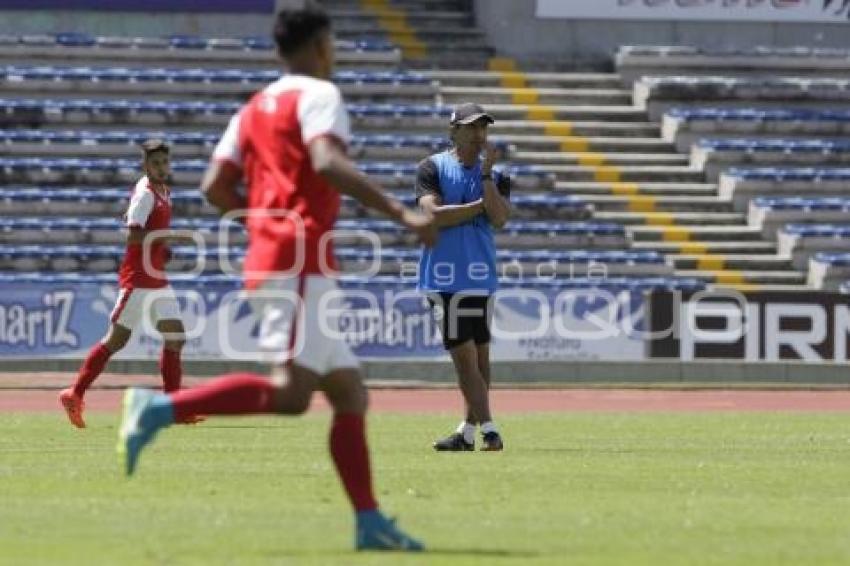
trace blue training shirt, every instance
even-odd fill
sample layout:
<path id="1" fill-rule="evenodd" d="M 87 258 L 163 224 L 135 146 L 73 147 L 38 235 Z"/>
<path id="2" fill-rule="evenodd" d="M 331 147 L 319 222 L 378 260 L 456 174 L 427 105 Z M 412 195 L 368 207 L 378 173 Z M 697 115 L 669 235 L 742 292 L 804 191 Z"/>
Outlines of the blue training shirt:
<path id="1" fill-rule="evenodd" d="M 495 244 L 492 227 L 486 214 L 482 213 L 467 223 L 440 229 L 438 243 L 431 249 L 423 248 L 419 265 L 419 290 L 453 293 L 468 291 L 494 293 L 498 285 Z M 432 194 L 439 196 L 443 205 L 467 204 L 483 197 L 480 159 L 472 167 L 465 167 L 450 149 L 431 156 L 419 163 L 415 188 L 417 201 L 425 195 Z M 494 169 L 493 178 L 501 195 L 507 198 L 510 194 L 510 178 L 503 171 Z"/>

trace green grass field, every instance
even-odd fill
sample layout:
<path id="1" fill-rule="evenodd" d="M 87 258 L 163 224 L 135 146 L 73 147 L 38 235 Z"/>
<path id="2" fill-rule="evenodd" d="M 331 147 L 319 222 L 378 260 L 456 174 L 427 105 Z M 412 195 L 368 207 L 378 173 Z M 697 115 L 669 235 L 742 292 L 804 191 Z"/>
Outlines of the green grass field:
<path id="1" fill-rule="evenodd" d="M 416 556 L 352 553 L 352 517 L 327 455 L 325 415 L 296 419 L 220 419 L 166 431 L 144 456 L 136 478 L 122 478 L 114 449 L 116 416 L 90 414 L 88 431 L 76 431 L 59 415 L 0 414 L 0 563 L 5 564 L 512 564 L 847 564 L 850 559 L 850 418 L 835 414 L 575 414 L 515 416 L 501 420 L 509 450 L 503 453 L 433 454 L 429 441 L 455 423 L 452 417 L 380 415 L 371 417 L 370 434 L 377 487 L 384 508 L 429 545 L 430 553 Z"/>

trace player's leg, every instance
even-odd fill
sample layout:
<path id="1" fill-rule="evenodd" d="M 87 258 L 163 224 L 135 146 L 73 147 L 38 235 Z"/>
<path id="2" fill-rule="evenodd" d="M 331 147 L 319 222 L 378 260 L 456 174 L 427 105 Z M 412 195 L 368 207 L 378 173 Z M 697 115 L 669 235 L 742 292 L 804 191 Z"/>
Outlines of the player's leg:
<path id="1" fill-rule="evenodd" d="M 317 386 L 318 376 L 294 367 L 287 367 L 287 361 L 292 355 L 291 343 L 296 341 L 300 326 L 294 318 L 301 306 L 295 301 L 288 301 L 273 294 L 265 299 L 252 302 L 252 308 L 261 318 L 260 344 L 274 356 L 272 378 L 250 373 L 231 374 L 214 379 L 197 387 L 159 395 L 144 390 L 132 389 L 126 393 L 123 422 L 119 435 L 119 451 L 124 452 L 127 474 L 133 473 L 140 450 L 151 441 L 159 429 L 177 422 L 184 422 L 198 415 L 243 415 L 267 413 L 300 414 L 306 410 L 313 392 Z M 289 280 L 285 285 L 292 286 Z M 294 327 L 296 334 L 290 332 Z"/>
<path id="2" fill-rule="evenodd" d="M 449 353 L 456 371 L 459 385 L 465 401 L 469 408 L 469 417 L 476 423 L 483 423 L 491 420 L 488 393 L 488 386 L 480 370 L 478 349 L 474 341 L 470 339 L 450 349 Z"/>
<path id="3" fill-rule="evenodd" d="M 180 389 L 182 381 L 182 373 L 181 354 L 185 341 L 185 332 L 180 316 L 180 311 L 176 295 L 170 286 L 149 291 L 146 307 L 149 319 L 156 324 L 156 328 L 163 338 L 163 347 L 160 354 L 159 366 L 163 384 L 163 391 L 172 392 Z"/>
<path id="4" fill-rule="evenodd" d="M 452 353 L 459 348 L 466 350 L 462 347 L 473 338 L 471 328 L 465 317 L 460 317 L 458 311 L 459 304 L 452 293 L 440 293 L 429 296 L 428 300 L 434 309 L 443 339 L 443 346 L 452 358 L 464 401 L 465 414 L 455 432 L 433 444 L 435 450 L 454 452 L 475 449 L 475 426 L 478 422 L 478 417 L 464 390 L 465 385 L 469 380 L 462 374 L 455 359 L 456 355 Z M 465 354 L 461 351 L 459 355 L 463 359 Z M 473 363 L 463 365 L 472 367 Z"/>
<path id="5" fill-rule="evenodd" d="M 386 550 L 421 551 L 424 547 L 422 543 L 402 531 L 378 509 L 378 504 L 373 491 L 371 467 L 365 424 L 368 401 L 368 394 L 357 367 L 340 367 L 331 371 L 321 379 L 320 386 L 334 413 L 329 438 L 330 452 L 341 481 L 356 514 L 355 547 L 359 550 Z M 340 349 L 349 350 L 346 344 L 340 344 Z"/>
<path id="6" fill-rule="evenodd" d="M 482 441 L 482 450 L 487 451 L 498 451 L 504 448 L 503 441 L 496 425 L 491 416 L 491 420 L 479 423 L 481 427 Z M 489 393 L 491 381 L 490 356 L 489 341 L 481 344 L 476 343 L 477 354 L 479 371 L 485 384 L 488 398 L 488 408 L 489 406 Z"/>
<path id="7" fill-rule="evenodd" d="M 182 320 L 172 318 L 159 320 L 157 324 L 157 329 L 163 336 L 163 346 L 160 354 L 159 367 L 163 383 L 163 391 L 167 393 L 180 390 L 182 382 L 182 371 L 181 354 L 185 341 L 185 335 Z"/>
<path id="8" fill-rule="evenodd" d="M 368 395 L 357 368 L 334 370 L 321 380 L 320 386 L 334 413 L 329 438 L 330 451 L 341 480 L 356 512 L 373 510 L 378 507 L 373 494 L 369 458 L 365 433 L 365 416 L 368 400 Z"/>
<path id="9" fill-rule="evenodd" d="M 127 474 L 133 474 L 141 450 L 152 441 L 159 430 L 172 424 L 186 422 L 198 415 L 302 414 L 307 409 L 319 376 L 304 372 L 278 367 L 274 373 L 279 381 L 282 377 L 284 382 L 276 384 L 270 378 L 250 373 L 230 374 L 213 379 L 201 385 L 167 394 L 143 389 L 129 389 L 125 394 L 123 415 L 118 448 L 124 458 Z"/>
<path id="10" fill-rule="evenodd" d="M 112 355 L 122 349 L 128 341 L 131 335 L 131 330 L 138 321 L 138 310 L 139 306 L 132 296 L 132 290 L 121 290 L 118 300 L 110 318 L 111 322 L 109 329 L 105 337 L 90 350 L 79 370 L 74 385 L 60 392 L 59 399 L 61 405 L 65 410 L 70 422 L 79 428 L 85 428 L 85 423 L 83 417 L 84 405 L 84 396 L 89 387 L 102 372 Z"/>

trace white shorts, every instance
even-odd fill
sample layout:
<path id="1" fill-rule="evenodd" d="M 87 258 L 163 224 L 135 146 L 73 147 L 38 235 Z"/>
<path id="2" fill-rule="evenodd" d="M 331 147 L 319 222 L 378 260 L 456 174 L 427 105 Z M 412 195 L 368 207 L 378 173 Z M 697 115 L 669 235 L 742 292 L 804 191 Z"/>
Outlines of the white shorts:
<path id="1" fill-rule="evenodd" d="M 147 314 L 148 320 L 154 328 L 159 321 L 166 320 L 180 320 L 180 311 L 176 296 L 170 285 L 162 288 L 150 289 L 145 288 L 129 289 L 120 289 L 116 304 L 110 316 L 111 322 L 132 330 L 136 328 L 141 320 L 143 315 Z"/>
<path id="2" fill-rule="evenodd" d="M 308 369 L 320 375 L 324 375 L 338 369 L 359 367 L 359 362 L 348 345 L 339 334 L 339 309 L 344 305 L 336 280 L 319 275 L 270 280 L 261 285 L 257 290 L 249 292 L 250 304 L 260 323 L 258 341 L 266 362 L 277 363 L 291 362 Z"/>

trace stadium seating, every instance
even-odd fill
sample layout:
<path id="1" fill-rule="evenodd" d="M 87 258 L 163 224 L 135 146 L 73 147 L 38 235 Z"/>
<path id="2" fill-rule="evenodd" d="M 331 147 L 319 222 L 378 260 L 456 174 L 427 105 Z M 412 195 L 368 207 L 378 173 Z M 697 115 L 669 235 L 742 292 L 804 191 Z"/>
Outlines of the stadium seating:
<path id="1" fill-rule="evenodd" d="M 786 224 L 793 223 L 826 223 L 841 222 L 850 218 L 850 198 L 844 197 L 823 197 L 819 198 L 791 197 L 757 197 L 750 201 L 748 216 L 749 225 L 761 228 L 764 238 L 775 239 L 777 235 L 777 230 Z"/>
<path id="2" fill-rule="evenodd" d="M 95 36 L 76 32 L 46 35 L 0 36 L 0 60 L 6 59 L 18 62 L 43 63 L 76 57 L 87 60 L 142 62 L 157 64 L 165 61 L 175 64 L 237 65 L 248 68 L 273 65 L 275 60 L 273 42 L 265 37 L 225 38 L 208 38 L 185 35 L 157 37 Z M 336 55 L 338 62 L 350 66 L 369 66 L 396 65 L 401 62 L 401 52 L 396 46 L 384 39 L 367 40 L 336 40 Z"/>
<path id="3" fill-rule="evenodd" d="M 850 175 L 850 169 L 840 168 L 829 169 L 811 168 L 763 168 L 747 169 L 731 168 L 720 175 L 719 194 L 722 199 L 731 200 L 735 210 L 745 211 L 750 200 L 757 196 L 839 196 L 846 194 Z"/>
<path id="4" fill-rule="evenodd" d="M 791 138 L 806 137 L 822 139 L 845 139 L 850 133 L 850 110 L 822 109 L 824 110 L 744 108 L 684 108 L 674 107 L 664 113 L 662 124 L 662 136 L 666 141 L 675 143 L 677 150 L 684 152 L 689 150 L 694 143 L 707 139 L 714 140 L 745 136 L 749 139 L 768 138 Z"/>
<path id="5" fill-rule="evenodd" d="M 499 270 L 519 278 L 551 276 L 576 276 L 595 275 L 599 277 L 631 275 L 656 276 L 672 274 L 672 269 L 665 264 L 663 256 L 653 252 L 606 251 L 500 250 L 496 253 Z M 116 269 L 124 255 L 124 247 L 115 245 L 72 245 L 2 244 L 0 248 L 0 269 L 30 271 L 52 270 L 57 271 L 100 271 Z M 374 267 L 375 273 L 398 274 L 408 273 L 417 264 L 421 251 L 411 248 L 337 247 L 335 251 L 341 267 L 346 272 L 365 272 Z M 202 249 L 186 246 L 173 246 L 169 268 L 177 272 L 188 272 L 195 268 L 216 272 L 223 269 L 225 258 L 238 270 L 244 252 L 242 248 L 208 247 Z M 76 227 L 87 234 L 97 233 L 90 221 L 70 221 L 64 226 L 57 225 L 57 235 L 72 232 Z M 23 234 L 31 234 L 39 231 L 39 226 L 23 227 Z M 7 234 L 15 234 L 6 225 L 0 224 L 4 240 Z M 18 226 L 24 225 L 24 221 L 19 221 Z M 45 229 L 43 233 L 50 233 L 50 229 Z"/>
<path id="6" fill-rule="evenodd" d="M 850 225 L 846 224 L 787 224 L 779 230 L 777 238 L 778 250 L 781 255 L 791 258 L 792 265 L 798 269 L 806 269 L 812 256 L 819 252 L 850 252 Z"/>
<path id="7" fill-rule="evenodd" d="M 621 73 L 512 72 L 487 69 L 490 50 L 469 13 L 452 2 L 404 3 L 416 38 L 401 39 L 386 29 L 368 6 L 330 0 L 337 30 L 340 69 L 335 77 L 347 98 L 355 137 L 349 149 L 361 167 L 406 204 L 413 204 L 416 163 L 445 146 L 448 117 L 454 102 L 479 101 L 497 118 L 490 137 L 503 148 L 513 180 L 514 218 L 496 236 L 501 260 L 528 268 L 551 261 L 581 265 L 601 259 L 613 278 L 667 287 L 687 281 L 709 284 L 797 288 L 806 281 L 806 267 L 779 249 L 771 234 L 787 223 L 837 222 L 845 209 L 830 197 L 843 197 L 847 184 L 843 168 L 850 128 L 850 90 L 842 73 L 810 77 L 804 63 L 836 70 L 845 64 L 837 53 L 774 50 L 716 55 L 664 49 L 623 49 L 631 60 Z M 110 38 L 71 33 L 45 37 L 0 37 L 0 80 L 5 87 L 0 106 L 0 180 L 5 186 L 0 198 L 0 244 L 15 253 L 3 264 L 25 270 L 61 265 L 99 277 L 114 264 L 124 236 L 118 228 L 130 187 L 138 175 L 137 142 L 153 134 L 167 139 L 173 147 L 175 226 L 195 230 L 211 245 L 220 234 L 213 209 L 196 190 L 210 151 L 243 98 L 279 75 L 270 41 L 254 38 Z M 361 231 L 372 231 L 386 248 L 378 258 L 385 273 L 419 254 L 410 234 L 343 197 L 338 245 L 344 265 L 353 269 L 372 259 Z M 650 60 L 661 61 L 631 90 L 628 67 Z M 228 254 L 239 260 L 244 233 L 234 228 Z M 190 268 L 194 260 L 186 249 L 175 250 L 174 268 Z M 205 280 L 216 280 L 216 250 L 211 250 Z M 719 61 L 718 76 L 698 76 Z M 747 60 L 754 75 L 735 76 Z M 695 66 L 676 67 L 687 59 Z"/>
<path id="8" fill-rule="evenodd" d="M 177 99 L 194 99 L 198 93 L 215 99 L 224 96 L 247 96 L 281 76 L 281 70 L 257 70 L 198 68 L 142 68 L 122 67 L 0 66 L 0 79 L 7 89 L 13 86 L 19 92 L 61 92 L 71 89 L 75 92 L 89 92 L 102 96 L 106 94 L 138 94 L 142 88 L 149 95 L 169 95 Z M 370 99 L 377 97 L 433 100 L 437 92 L 431 80 L 423 74 L 409 71 L 374 71 L 340 70 L 332 77 L 349 100 Z"/>
<path id="9" fill-rule="evenodd" d="M 844 252 L 816 252 L 809 260 L 807 283 L 813 288 L 831 291 L 838 290 L 841 286 L 850 276 L 850 253 Z"/>
<path id="10" fill-rule="evenodd" d="M 0 157 L 0 182 L 13 183 L 78 184 L 131 183 L 138 179 L 138 159 L 80 158 L 4 158 Z M 363 172 L 374 177 L 388 187 L 411 189 L 414 183 L 417 162 L 364 162 L 359 166 Z M 513 185 L 519 189 L 550 189 L 554 183 L 554 175 L 545 168 L 532 165 L 518 165 L 510 168 Z M 207 159 L 172 160 L 173 180 L 175 184 L 198 185 L 207 164 Z"/>
<path id="11" fill-rule="evenodd" d="M 718 180 L 721 172 L 731 167 L 763 167 L 779 165 L 787 167 L 817 166 L 821 167 L 834 166 L 840 167 L 850 165 L 850 141 L 807 139 L 792 140 L 780 139 L 734 139 L 701 140 L 693 146 L 691 153 L 691 165 L 705 171 L 707 179 L 714 182 Z"/>
<path id="12" fill-rule="evenodd" d="M 103 156 L 116 157 L 127 156 L 128 150 L 135 151 L 140 143 L 152 137 L 164 139 L 172 146 L 172 157 L 204 158 L 210 155 L 222 132 L 172 131 L 167 132 L 145 131 L 124 131 L 120 130 L 100 131 L 72 130 L 53 131 L 37 130 L 0 130 L 0 144 L 5 145 L 7 155 L 52 156 Z M 417 159 L 426 154 L 437 152 L 447 147 L 447 140 L 443 137 L 423 135 L 367 134 L 354 136 L 350 148 L 351 156 L 374 159 Z"/>
<path id="13" fill-rule="evenodd" d="M 615 57 L 615 65 L 624 82 L 629 83 L 647 75 L 719 74 L 740 76 L 765 75 L 821 75 L 828 72 L 831 76 L 850 76 L 850 50 L 837 48 L 817 48 L 801 46 L 787 47 L 762 47 L 743 49 L 708 49 L 695 46 L 621 46 Z"/>
<path id="14" fill-rule="evenodd" d="M 647 111 L 651 120 L 660 120 L 666 111 L 676 106 L 691 105 L 749 106 L 756 101 L 760 107 L 801 108 L 850 108 L 850 78 L 755 77 L 751 78 L 682 76 L 665 77 L 643 77 L 634 84 L 634 103 Z"/>
<path id="15" fill-rule="evenodd" d="M 126 239 L 122 221 L 117 217 L 55 216 L 14 216 L 0 218 L 0 244 L 59 244 L 73 241 L 79 244 L 123 244 Z M 496 234 L 497 243 L 515 249 L 599 249 L 622 248 L 627 244 L 623 225 L 614 223 L 531 221 L 512 220 L 506 228 Z M 364 231 L 374 233 L 382 245 L 393 246 L 405 245 L 418 249 L 416 241 L 408 231 L 388 220 L 371 220 L 355 217 L 338 220 L 336 227 L 340 232 L 335 239 L 337 245 L 352 243 L 368 244 L 369 240 L 355 234 Z M 246 240 L 242 225 L 219 221 L 214 217 L 178 218 L 172 220 L 172 228 L 178 230 L 190 230 L 199 234 L 208 245 L 244 245 Z M 124 210 L 125 202 L 113 205 L 113 211 Z M 13 195 L 10 200 L 26 203 L 31 202 Z M 49 210 L 55 212 L 57 207 L 51 204 Z M 226 230 L 226 240 L 219 234 Z M 30 204 L 29 211 L 37 209 Z"/>
<path id="16" fill-rule="evenodd" d="M 599 289 L 615 292 L 627 291 L 640 293 L 652 289 L 662 289 L 692 291 L 704 289 L 706 285 L 700 279 L 669 277 L 614 277 L 602 279 L 595 277 L 552 278 L 548 277 L 541 278 L 519 279 L 514 277 L 500 278 L 500 286 L 504 288 L 518 287 L 545 290 L 566 290 Z M 62 284 L 89 283 L 115 283 L 118 277 L 114 272 L 92 273 L 59 273 L 52 271 L 31 271 L 27 272 L 0 272 L 0 283 L 13 282 L 23 284 L 30 282 Z M 345 289 L 354 289 L 378 285 L 409 290 L 415 281 L 410 278 L 387 276 L 364 277 L 356 275 L 342 274 L 339 279 L 340 286 Z M 237 285 L 241 283 L 240 275 L 212 274 L 203 273 L 192 277 L 191 281 L 193 288 L 224 283 Z M 177 276 L 174 283 L 179 287 L 183 280 Z"/>
<path id="17" fill-rule="evenodd" d="M 77 187 L 9 187 L 0 194 L 0 213 L 14 215 L 51 214 L 78 215 L 106 215 L 119 216 L 126 208 L 129 196 L 129 186 L 123 187 L 83 188 Z M 513 197 L 514 204 L 523 209 L 514 216 L 514 221 L 526 218 L 554 221 L 587 219 L 592 213 L 592 207 L 579 197 L 543 193 L 539 194 L 518 194 Z M 196 189 L 178 188 L 171 194 L 176 217 L 183 215 L 212 217 L 216 212 Z M 625 232 L 620 225 L 615 232 L 609 223 L 589 223 L 580 231 L 599 236 L 618 236 L 613 245 L 624 244 Z M 342 201 L 341 218 L 364 217 L 377 214 L 362 207 L 346 196 Z M 411 190 L 392 194 L 407 205 L 414 205 L 415 197 Z M 547 232 L 542 227 L 532 230 L 545 239 Z M 520 238 L 517 245 L 531 245 L 527 240 Z M 498 233 L 497 237 L 509 238 Z M 609 240 L 607 248 L 613 244 Z"/>

